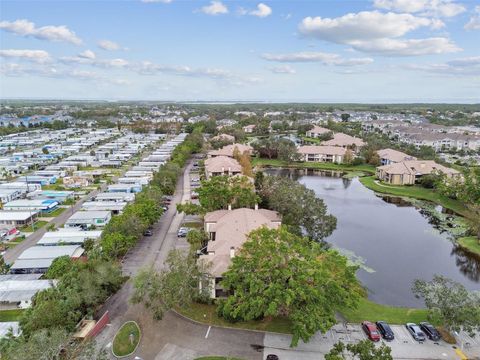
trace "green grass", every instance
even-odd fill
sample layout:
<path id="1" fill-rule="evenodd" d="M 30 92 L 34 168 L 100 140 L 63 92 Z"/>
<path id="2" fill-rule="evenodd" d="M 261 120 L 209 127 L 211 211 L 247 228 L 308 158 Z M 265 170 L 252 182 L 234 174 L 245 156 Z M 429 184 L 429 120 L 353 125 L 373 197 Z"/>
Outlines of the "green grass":
<path id="1" fill-rule="evenodd" d="M 140 330 L 138 326 L 134 321 L 130 321 L 125 323 L 124 323 L 120 329 L 115 336 L 113 342 L 112 351 L 114 355 L 120 357 L 129 355 L 133 353 L 138 345 L 140 338 Z M 133 342 L 130 341 L 130 334 L 133 334 Z"/>
<path id="2" fill-rule="evenodd" d="M 34 229 L 35 231 L 44 226 L 48 224 L 48 222 L 46 221 L 36 221 L 34 224 Z M 25 225 L 17 229 L 23 232 L 32 232 L 32 228 L 31 224 L 27 224 L 29 225 Z"/>
<path id="3" fill-rule="evenodd" d="M 63 213 L 66 209 L 67 208 L 58 208 L 53 211 L 49 213 L 43 214 L 43 216 L 48 217 L 56 217 Z"/>
<path id="4" fill-rule="evenodd" d="M 464 249 L 470 252 L 479 256 L 480 256 L 480 241 L 477 237 L 473 236 L 469 237 L 464 237 L 460 238 L 457 240 L 457 244 Z"/>
<path id="5" fill-rule="evenodd" d="M 371 165 L 366 164 L 356 165 L 338 164 L 334 163 L 316 162 L 301 162 L 289 163 L 276 159 L 254 158 L 253 157 L 252 162 L 253 166 L 270 166 L 274 167 L 295 168 L 317 169 L 322 170 L 345 171 L 356 171 L 365 172 L 371 174 L 375 174 L 375 167 Z"/>
<path id="6" fill-rule="evenodd" d="M 433 190 L 424 188 L 416 185 L 408 186 L 381 184 L 375 182 L 375 177 L 373 176 L 359 178 L 361 182 L 365 187 L 379 193 L 389 194 L 397 196 L 414 198 L 434 202 L 461 215 L 465 216 L 468 211 L 464 205 L 464 204 L 457 200 L 451 199 L 438 193 Z"/>
<path id="7" fill-rule="evenodd" d="M 355 323 L 359 323 L 366 320 L 371 321 L 379 321 L 381 320 L 386 321 L 392 324 L 404 324 L 408 322 L 412 322 L 416 323 L 427 320 L 427 310 L 425 309 L 408 308 L 388 306 L 375 303 L 365 298 L 363 298 L 359 303 L 358 308 L 354 310 L 345 310 L 341 312 L 348 322 Z"/>
<path id="8" fill-rule="evenodd" d="M 238 328 L 253 330 L 266 331 L 282 333 L 291 333 L 291 324 L 289 320 L 285 318 L 270 318 L 258 321 L 251 321 L 231 323 L 222 318 L 217 316 L 216 311 L 216 305 L 203 304 L 197 303 L 193 303 L 189 306 L 184 308 L 177 308 L 176 310 L 181 314 L 193 320 L 210 325 L 225 327 Z"/>
<path id="9" fill-rule="evenodd" d="M 200 222 L 184 222 L 181 226 L 183 227 L 199 229 L 203 228 L 203 224 Z"/>
<path id="10" fill-rule="evenodd" d="M 13 309 L 11 310 L 1 310 L 0 313 L 0 322 L 10 322 L 19 321 L 23 314 L 24 310 L 25 309 Z"/>

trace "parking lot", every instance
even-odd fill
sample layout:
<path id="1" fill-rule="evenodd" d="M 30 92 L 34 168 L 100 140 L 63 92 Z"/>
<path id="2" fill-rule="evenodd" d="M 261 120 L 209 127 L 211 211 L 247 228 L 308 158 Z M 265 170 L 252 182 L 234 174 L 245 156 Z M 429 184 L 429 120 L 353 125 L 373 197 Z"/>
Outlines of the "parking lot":
<path id="1" fill-rule="evenodd" d="M 287 335 L 269 333 L 265 335 L 264 342 L 264 359 L 269 354 L 277 354 L 281 360 L 305 360 L 322 359 L 324 354 L 329 352 L 335 342 L 341 341 L 345 343 L 355 343 L 368 338 L 359 324 L 337 324 L 331 330 L 324 334 L 318 333 L 307 343 L 300 342 L 298 346 L 294 349 L 290 349 L 290 343 L 291 337 Z M 473 338 L 463 333 L 458 335 L 459 345 L 455 347 L 443 341 L 435 342 L 428 340 L 422 343 L 415 341 L 405 327 L 400 325 L 392 325 L 391 327 L 395 335 L 395 340 L 385 343 L 391 348 L 394 359 L 480 359 L 480 338 L 477 337 Z"/>

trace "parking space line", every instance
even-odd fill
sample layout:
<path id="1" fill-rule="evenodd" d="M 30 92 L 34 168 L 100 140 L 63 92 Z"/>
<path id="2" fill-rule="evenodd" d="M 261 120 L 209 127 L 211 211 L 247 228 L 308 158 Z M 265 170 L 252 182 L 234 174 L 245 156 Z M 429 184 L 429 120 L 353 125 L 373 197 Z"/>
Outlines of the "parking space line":
<path id="1" fill-rule="evenodd" d="M 211 326 L 209 326 L 205 336 L 205 339 L 207 339 L 210 331 L 211 330 Z"/>
<path id="2" fill-rule="evenodd" d="M 468 360 L 468 358 L 461 350 L 457 348 L 456 350 L 455 348 L 455 352 L 460 358 L 460 359 L 464 360 Z"/>

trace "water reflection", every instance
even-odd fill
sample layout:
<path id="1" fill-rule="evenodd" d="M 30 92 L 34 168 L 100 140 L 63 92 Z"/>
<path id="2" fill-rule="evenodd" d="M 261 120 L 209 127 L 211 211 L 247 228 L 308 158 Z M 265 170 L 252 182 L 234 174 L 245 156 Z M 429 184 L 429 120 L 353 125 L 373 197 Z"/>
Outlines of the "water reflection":
<path id="1" fill-rule="evenodd" d="M 313 170 L 285 170 L 269 169 L 266 173 L 290 177 L 299 181 L 317 193 L 327 204 L 329 211 L 337 217 L 338 225 L 334 233 L 325 240 L 341 251 L 355 263 L 360 266 L 357 275 L 369 292 L 369 297 L 375 302 L 400 306 L 423 306 L 422 301 L 415 298 L 411 292 L 412 283 L 416 279 L 431 280 L 434 274 L 440 274 L 464 284 L 468 289 L 480 289 L 480 259 L 474 257 L 460 249 L 454 247 L 450 237 L 439 222 L 434 206 L 427 210 L 420 209 L 404 199 L 396 197 L 378 196 L 372 191 L 366 188 L 356 179 L 344 179 L 342 173 Z"/>
<path id="2" fill-rule="evenodd" d="M 480 282 L 480 257 L 465 250 L 458 246 L 452 247 L 452 255 L 454 255 L 456 264 L 459 268 L 462 273 L 471 280 L 476 282 Z"/>

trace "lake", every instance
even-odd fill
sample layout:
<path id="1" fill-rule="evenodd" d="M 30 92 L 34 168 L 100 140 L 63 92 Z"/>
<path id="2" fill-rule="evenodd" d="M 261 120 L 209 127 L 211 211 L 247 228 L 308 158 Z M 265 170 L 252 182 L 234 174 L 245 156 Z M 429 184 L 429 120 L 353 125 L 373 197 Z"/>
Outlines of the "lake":
<path id="1" fill-rule="evenodd" d="M 306 170 L 268 169 L 267 174 L 293 177 L 310 189 L 314 190 L 318 197 L 323 199 L 328 207 L 329 212 L 337 217 L 337 229 L 326 240 L 357 264 L 363 264 L 356 274 L 368 291 L 369 299 L 378 303 L 397 306 L 422 307 L 424 302 L 415 298 L 411 291 L 412 282 L 416 279 L 431 280 L 434 274 L 440 274 L 459 282 L 469 289 L 480 290 L 480 259 L 467 253 L 453 244 L 448 233 L 442 233 L 431 224 L 429 218 L 422 214 L 421 210 L 398 198 L 380 196 L 363 186 L 357 178 L 351 179 L 340 178 L 340 173 Z"/>

